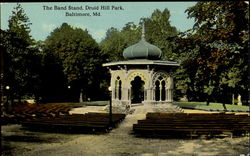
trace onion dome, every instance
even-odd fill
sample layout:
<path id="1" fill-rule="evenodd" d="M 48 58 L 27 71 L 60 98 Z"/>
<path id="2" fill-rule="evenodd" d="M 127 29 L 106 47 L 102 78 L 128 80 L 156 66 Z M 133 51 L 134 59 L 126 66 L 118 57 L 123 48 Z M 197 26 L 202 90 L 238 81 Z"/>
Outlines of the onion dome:
<path id="1" fill-rule="evenodd" d="M 149 43 L 145 40 L 145 33 L 144 22 L 143 24 L 142 32 L 142 36 L 141 40 L 137 43 L 133 45 L 126 48 L 123 52 L 123 57 L 126 59 L 150 59 L 154 60 L 155 59 L 160 59 L 162 52 L 158 47 Z"/>

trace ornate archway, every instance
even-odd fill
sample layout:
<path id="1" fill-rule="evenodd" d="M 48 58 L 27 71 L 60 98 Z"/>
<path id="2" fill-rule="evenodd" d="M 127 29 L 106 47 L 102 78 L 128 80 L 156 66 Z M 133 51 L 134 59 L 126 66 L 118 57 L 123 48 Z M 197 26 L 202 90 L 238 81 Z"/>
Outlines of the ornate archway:
<path id="1" fill-rule="evenodd" d="M 144 101 L 144 86 L 145 82 L 142 80 L 140 76 L 136 76 L 132 82 L 131 80 L 131 95 L 130 93 L 131 104 L 136 103 L 142 103 L 140 102 Z"/>
<path id="2" fill-rule="evenodd" d="M 154 100 L 157 101 L 164 101 L 171 102 L 172 100 L 172 91 L 173 85 L 172 81 L 173 81 L 171 76 L 164 72 L 158 72 L 153 76 L 153 80 L 154 96 Z"/>

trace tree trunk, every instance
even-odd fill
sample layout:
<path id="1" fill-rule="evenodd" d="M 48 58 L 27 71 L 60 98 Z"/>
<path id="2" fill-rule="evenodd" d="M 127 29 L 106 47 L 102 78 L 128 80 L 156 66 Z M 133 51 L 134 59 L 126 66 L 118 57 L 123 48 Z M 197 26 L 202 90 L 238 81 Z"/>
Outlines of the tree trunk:
<path id="1" fill-rule="evenodd" d="M 223 106 L 224 110 L 227 110 L 226 105 L 226 94 L 227 93 L 223 92 L 223 99 L 224 97 L 223 102 Z"/>
<path id="2" fill-rule="evenodd" d="M 21 96 L 19 96 L 18 100 L 18 104 L 21 104 Z"/>
<path id="3" fill-rule="evenodd" d="M 206 105 L 209 106 L 210 100 L 209 94 L 206 101 Z"/>
<path id="4" fill-rule="evenodd" d="M 79 101 L 81 104 L 83 101 L 83 92 L 81 88 L 80 92 L 80 96 Z"/>
<path id="5" fill-rule="evenodd" d="M 236 104 L 235 103 L 234 98 L 235 100 L 234 96 L 234 92 L 232 95 L 232 105 Z"/>
<path id="6" fill-rule="evenodd" d="M 210 100 L 209 102 L 209 98 L 208 100 L 207 98 L 206 105 L 209 106 Z"/>
<path id="7" fill-rule="evenodd" d="M 10 111 L 12 114 L 14 107 L 14 97 L 12 93 L 11 92 L 10 98 L 11 102 L 10 103 Z"/>

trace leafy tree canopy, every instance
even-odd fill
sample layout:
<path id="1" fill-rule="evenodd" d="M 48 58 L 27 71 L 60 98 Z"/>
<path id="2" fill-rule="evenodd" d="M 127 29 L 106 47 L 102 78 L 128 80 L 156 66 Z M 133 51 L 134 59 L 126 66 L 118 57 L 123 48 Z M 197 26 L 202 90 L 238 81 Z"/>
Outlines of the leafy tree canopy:
<path id="1" fill-rule="evenodd" d="M 5 70 L 4 74 L 5 80 L 5 84 L 10 86 L 12 99 L 16 96 L 20 99 L 24 95 L 28 95 L 26 94 L 32 95 L 36 94 L 37 90 L 38 81 L 39 73 L 38 69 L 40 65 L 39 62 L 39 57 L 36 56 L 37 49 L 34 46 L 34 41 L 31 37 L 29 33 L 30 33 L 30 26 L 31 24 L 23 9 L 20 4 L 17 4 L 12 13 L 8 21 L 9 23 L 9 27 L 5 33 L 1 33 L 1 44 L 4 48 L 6 53 L 4 62 Z"/>
<path id="2" fill-rule="evenodd" d="M 79 90 L 85 88 L 83 92 L 87 93 L 86 89 L 90 87 L 96 82 L 97 82 L 98 74 L 101 74 L 95 71 L 100 70 L 103 57 L 100 52 L 99 47 L 95 40 L 90 35 L 87 30 L 83 30 L 79 28 L 74 28 L 66 23 L 63 23 L 60 27 L 55 29 L 47 38 L 45 42 L 45 51 L 53 54 L 58 59 L 58 63 L 62 68 L 63 72 L 67 79 L 69 85 L 75 86 Z"/>
<path id="3" fill-rule="evenodd" d="M 162 11 L 161 11 L 158 9 L 155 10 L 152 14 L 150 18 L 143 19 L 145 20 L 146 32 L 146 38 L 148 42 L 157 46 L 161 49 L 163 53 L 163 58 L 161 59 L 171 60 L 175 60 L 179 59 L 175 56 L 177 56 L 173 51 L 174 46 L 175 48 L 175 42 L 173 42 L 170 40 L 167 39 L 169 38 L 176 37 L 178 32 L 176 28 L 170 24 L 170 13 L 168 9 L 167 8 Z"/>
<path id="4" fill-rule="evenodd" d="M 232 2 L 234 1 L 222 2 L 199 2 L 194 6 L 187 9 L 188 17 L 196 19 L 192 32 L 185 33 L 186 36 L 178 39 L 179 49 L 185 46 L 186 52 L 177 49 L 183 61 L 183 68 L 181 70 L 187 74 L 186 81 L 187 82 L 181 83 L 189 86 L 187 90 L 196 91 L 206 94 L 208 96 L 215 96 L 227 92 L 229 88 L 233 88 L 234 92 L 239 92 L 239 90 L 246 89 L 247 67 L 247 53 L 249 37 L 248 39 L 249 29 L 248 30 L 249 10 L 249 6 L 244 2 Z"/>

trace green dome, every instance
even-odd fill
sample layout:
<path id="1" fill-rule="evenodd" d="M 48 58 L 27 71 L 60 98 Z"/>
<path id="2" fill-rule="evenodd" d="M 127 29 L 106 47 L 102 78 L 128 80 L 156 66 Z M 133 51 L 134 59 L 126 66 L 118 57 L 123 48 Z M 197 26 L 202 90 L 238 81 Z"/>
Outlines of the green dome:
<path id="1" fill-rule="evenodd" d="M 133 45 L 126 48 L 123 52 L 123 57 L 126 59 L 160 59 L 162 51 L 157 47 L 156 46 L 151 44 L 146 41 L 144 37 L 139 41 L 139 42 Z"/>

